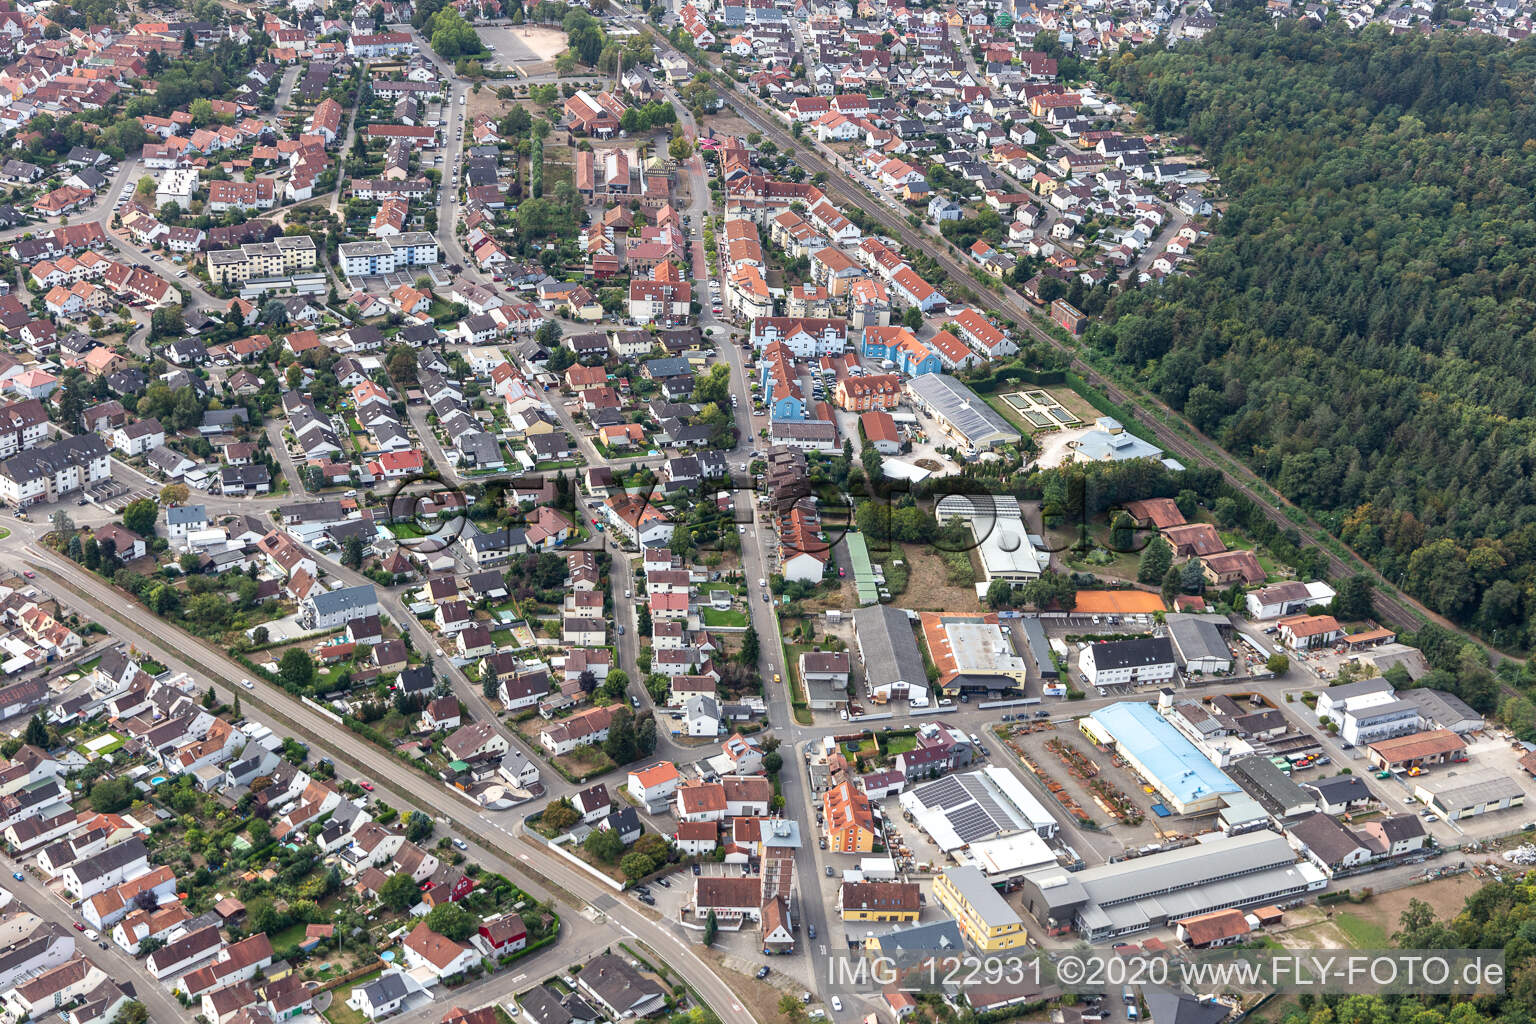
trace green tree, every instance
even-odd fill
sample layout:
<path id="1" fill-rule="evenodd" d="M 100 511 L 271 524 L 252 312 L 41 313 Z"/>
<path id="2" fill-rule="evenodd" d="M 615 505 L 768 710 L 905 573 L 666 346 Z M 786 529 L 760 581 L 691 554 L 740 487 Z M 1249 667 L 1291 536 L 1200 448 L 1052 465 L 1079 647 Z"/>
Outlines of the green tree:
<path id="1" fill-rule="evenodd" d="M 611 829 L 594 829 L 583 842 L 584 851 L 603 863 L 612 863 L 618 861 L 623 855 L 625 847 L 623 842 L 616 831 Z"/>
<path id="2" fill-rule="evenodd" d="M 541 816 L 541 821 L 544 826 L 556 832 L 562 832 L 579 822 L 581 817 L 569 800 L 564 797 L 546 806 Z"/>
<path id="3" fill-rule="evenodd" d="M 712 946 L 718 934 L 718 923 L 715 910 L 711 909 L 708 913 L 702 937 L 703 943 L 706 947 Z"/>
<path id="4" fill-rule="evenodd" d="M 1126 552 L 1132 550 L 1134 542 L 1135 523 L 1127 513 L 1122 511 L 1114 513 L 1111 520 L 1109 544 L 1112 550 L 1120 552 Z"/>
<path id="5" fill-rule="evenodd" d="M 1172 547 L 1160 536 L 1151 539 L 1143 550 L 1139 561 L 1137 576 L 1138 582 L 1146 584 L 1157 584 L 1166 576 L 1172 564 Z"/>
<path id="6" fill-rule="evenodd" d="M 41 715 L 34 715 L 29 721 L 25 730 L 23 737 L 25 743 L 45 750 L 50 749 L 50 737 L 48 728 Z"/>
<path id="7" fill-rule="evenodd" d="M 910 306 L 904 311 L 902 319 L 903 325 L 911 331 L 915 332 L 919 330 L 923 327 L 924 320 L 921 310 L 915 306 Z"/>
<path id="8" fill-rule="evenodd" d="M 698 405 L 713 404 L 722 408 L 730 403 L 730 367 L 724 363 L 718 363 L 696 377 L 691 401 Z"/>
<path id="9" fill-rule="evenodd" d="M 620 869 L 627 880 L 632 881 L 642 878 L 651 873 L 656 867 L 656 863 L 651 857 L 639 852 L 632 852 L 623 856 L 620 862 Z"/>
<path id="10" fill-rule="evenodd" d="M 419 891 L 412 877 L 402 872 L 395 872 L 380 886 L 380 902 L 393 911 L 402 912 L 415 905 L 419 898 Z"/>
<path id="11" fill-rule="evenodd" d="M 760 640 L 754 625 L 749 622 L 747 629 L 743 634 L 742 645 L 737 658 L 738 662 L 745 666 L 756 666 L 760 657 Z"/>
<path id="12" fill-rule="evenodd" d="M 305 691 L 312 685 L 315 677 L 315 665 L 309 653 L 301 648 L 293 647 L 285 651 L 279 662 L 278 678 L 281 684 L 287 689 L 293 692 Z"/>
<path id="13" fill-rule="evenodd" d="M 1272 673 L 1277 676 L 1283 675 L 1288 671 L 1289 665 L 1289 660 L 1287 656 L 1281 653 L 1275 653 L 1270 655 L 1266 660 L 1266 668 Z"/>
<path id="14" fill-rule="evenodd" d="M 158 512 L 158 507 L 152 498 L 141 498 L 130 503 L 122 510 L 122 521 L 125 528 L 142 537 L 149 538 L 154 536 Z"/>
<path id="15" fill-rule="evenodd" d="M 143 1002 L 136 1000 L 129 1000 L 122 1005 L 114 1019 L 114 1024 L 148 1024 L 149 1018 L 147 1007 Z M 145 943 L 140 943 L 139 954 L 147 955 L 155 950 L 146 950 Z"/>
<path id="16" fill-rule="evenodd" d="M 431 815 L 420 811 L 413 810 L 404 815 L 404 822 L 406 829 L 406 837 L 410 842 L 422 844 L 431 838 L 435 830 L 435 824 Z"/>
<path id="17" fill-rule="evenodd" d="M 616 711 L 610 724 L 609 738 L 603 744 L 604 753 L 617 765 L 624 765 L 636 759 L 638 755 L 633 718 L 627 708 L 621 708 Z"/>
<path id="18" fill-rule="evenodd" d="M 431 930 L 456 942 L 462 942 L 475 932 L 477 925 L 476 919 L 466 910 L 458 904 L 450 901 L 438 904 L 427 914 L 426 923 Z"/>
<path id="19" fill-rule="evenodd" d="M 118 813 L 129 807 L 133 798 L 133 792 L 127 780 L 122 778 L 101 779 L 91 786 L 89 798 L 92 809 L 98 813 Z"/>
<path id="20" fill-rule="evenodd" d="M 1373 585 L 1370 577 L 1364 574 L 1355 574 L 1341 581 L 1329 611 L 1341 620 L 1354 621 L 1369 619 L 1373 614 Z"/>

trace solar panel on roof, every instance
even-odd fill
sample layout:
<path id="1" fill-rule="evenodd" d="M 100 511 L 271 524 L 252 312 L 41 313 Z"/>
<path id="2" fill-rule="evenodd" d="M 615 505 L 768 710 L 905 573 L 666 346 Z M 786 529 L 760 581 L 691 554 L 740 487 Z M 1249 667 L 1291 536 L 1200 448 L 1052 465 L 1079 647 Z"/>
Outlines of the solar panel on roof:
<path id="1" fill-rule="evenodd" d="M 949 818 L 958 838 L 965 842 L 971 842 L 977 839 L 995 834 L 999 831 L 998 823 L 980 807 L 973 805 L 959 810 Z"/>
<path id="2" fill-rule="evenodd" d="M 957 778 L 944 778 L 928 784 L 918 789 L 918 796 L 925 805 L 947 810 L 970 800 L 970 795 Z"/>

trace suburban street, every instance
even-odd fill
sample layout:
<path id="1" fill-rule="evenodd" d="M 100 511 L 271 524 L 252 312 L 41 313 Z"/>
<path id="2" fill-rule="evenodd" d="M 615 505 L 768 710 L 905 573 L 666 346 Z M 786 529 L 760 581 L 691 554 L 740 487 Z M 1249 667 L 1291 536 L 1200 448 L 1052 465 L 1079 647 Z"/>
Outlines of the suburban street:
<path id="1" fill-rule="evenodd" d="M 306 706 L 263 678 L 252 681 L 254 689 L 236 689 L 246 671 L 207 643 L 168 624 L 157 622 L 152 636 L 121 609 L 121 597 L 95 575 L 49 551 L 35 547 L 27 550 L 25 564 L 47 579 L 56 592 L 113 630 L 114 635 L 172 668 L 213 683 L 228 696 L 237 693 L 263 719 L 322 750 L 362 778 L 372 779 L 377 789 L 452 826 L 469 842 L 474 861 L 504 874 L 538 899 L 553 899 L 562 906 L 563 929 L 595 928 L 613 942 L 615 927 L 628 935 L 640 935 L 713 1006 L 722 1021 L 743 1024 L 754 1019 L 732 992 L 671 929 L 656 929 L 650 916 L 583 872 L 520 835 L 516 820 L 504 814 L 497 821 L 450 790 L 400 766 L 390 755 Z M 596 909 L 590 920 L 582 915 L 583 907 Z"/>
<path id="2" fill-rule="evenodd" d="M 77 950 L 85 953 L 120 984 L 131 984 L 135 995 L 148 1009 L 151 1022 L 183 1021 L 192 1024 L 196 1017 L 191 1010 L 184 1008 L 148 975 L 140 962 L 125 953 L 104 934 L 107 949 L 99 948 L 75 928 L 78 918 L 64 901 L 40 882 L 29 870 L 23 881 L 9 880 L 5 884 L 26 908 L 45 920 L 61 926 L 75 940 Z"/>

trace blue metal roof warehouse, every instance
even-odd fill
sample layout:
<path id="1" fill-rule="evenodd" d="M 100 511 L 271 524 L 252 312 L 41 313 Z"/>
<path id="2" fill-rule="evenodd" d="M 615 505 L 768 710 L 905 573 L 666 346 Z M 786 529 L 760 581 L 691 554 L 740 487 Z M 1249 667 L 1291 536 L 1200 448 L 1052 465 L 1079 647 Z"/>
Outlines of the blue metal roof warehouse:
<path id="1" fill-rule="evenodd" d="M 1239 787 L 1199 751 L 1196 746 L 1159 714 L 1152 704 L 1137 702 L 1120 702 L 1095 711 L 1082 721 L 1082 731 L 1097 742 L 1114 746 L 1137 773 L 1156 789 L 1175 813 L 1188 814 L 1217 809 L 1221 804 L 1221 795 L 1239 792 Z"/>

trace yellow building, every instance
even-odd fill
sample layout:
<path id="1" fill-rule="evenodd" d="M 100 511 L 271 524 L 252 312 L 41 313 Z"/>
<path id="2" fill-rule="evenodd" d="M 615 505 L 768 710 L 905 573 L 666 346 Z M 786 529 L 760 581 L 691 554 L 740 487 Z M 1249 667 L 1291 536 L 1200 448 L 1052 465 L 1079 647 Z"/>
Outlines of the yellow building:
<path id="1" fill-rule="evenodd" d="M 915 922 L 920 915 L 920 886 L 914 883 L 888 882 L 844 882 L 839 889 L 838 908 L 843 921 L 880 922 Z"/>
<path id="2" fill-rule="evenodd" d="M 976 950 L 982 953 L 993 953 L 1023 948 L 1028 945 L 1028 935 L 1023 921 L 975 867 L 956 867 L 947 869 L 933 882 L 936 901 L 956 920 L 961 932 Z"/>

